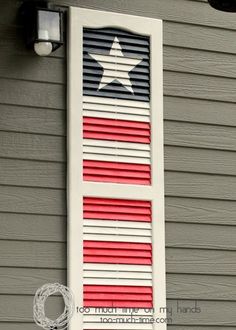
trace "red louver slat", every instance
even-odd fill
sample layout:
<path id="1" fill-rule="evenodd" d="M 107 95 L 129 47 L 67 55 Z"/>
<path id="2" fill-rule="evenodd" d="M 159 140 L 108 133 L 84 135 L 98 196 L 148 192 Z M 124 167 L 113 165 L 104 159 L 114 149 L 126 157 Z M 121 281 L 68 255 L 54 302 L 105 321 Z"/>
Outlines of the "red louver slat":
<path id="1" fill-rule="evenodd" d="M 124 163 L 101 161 L 84 160 L 83 162 L 85 167 L 101 168 L 102 169 L 106 168 L 120 170 L 132 171 L 135 173 L 137 173 L 137 176 L 140 174 L 136 172 L 147 172 L 146 173 L 150 172 L 150 165 L 136 164 L 128 163 Z"/>
<path id="2" fill-rule="evenodd" d="M 84 241 L 83 244 L 84 248 L 96 248 L 107 249 L 105 248 L 119 249 L 122 247 L 123 249 L 132 250 L 140 250 L 140 247 L 142 247 L 142 250 L 149 251 L 153 250 L 151 244 L 147 243 L 134 243 L 128 242 L 130 243 L 124 242 L 115 242 L 97 241 Z"/>
<path id="3" fill-rule="evenodd" d="M 138 297 L 137 296 L 137 301 L 130 301 L 126 300 L 122 301 L 108 300 L 92 300 L 84 299 L 84 307 L 111 307 L 116 308 L 114 307 L 121 308 L 151 308 L 154 306 L 153 305 L 152 301 L 145 302 L 147 301 L 139 301 Z"/>
<path id="4" fill-rule="evenodd" d="M 145 243 L 129 243 L 119 242 L 120 243 L 111 242 L 84 241 L 84 262 L 89 263 L 100 263 L 127 264 L 150 265 L 152 264 L 152 251 L 151 244 Z"/>
<path id="5" fill-rule="evenodd" d="M 136 301 L 150 301 L 152 300 L 152 296 L 149 294 L 142 294 L 138 293 L 134 294 L 124 293 L 99 293 L 97 291 L 95 296 L 94 293 L 84 293 L 84 299 L 87 300 L 111 300 L 121 301 L 125 300 Z"/>
<path id="6" fill-rule="evenodd" d="M 84 205 L 88 204 L 108 205 L 110 205 L 117 206 L 115 205 L 122 206 L 129 206 L 149 208 L 149 210 L 151 206 L 151 202 L 150 201 L 136 200 L 117 199 L 110 198 L 106 198 L 88 197 L 84 197 Z"/>
<path id="7" fill-rule="evenodd" d="M 151 206 L 150 202 L 144 202 L 123 200 L 91 198 L 86 197 L 88 198 L 84 198 L 84 216 L 83 214 L 84 219 L 94 219 L 113 220 L 136 221 L 151 222 Z"/>
<path id="8" fill-rule="evenodd" d="M 129 164 L 123 163 L 108 162 L 90 161 L 83 161 L 83 179 L 86 181 L 103 182 L 126 183 L 133 184 L 150 185 L 151 181 L 150 165 Z"/>
<path id="9" fill-rule="evenodd" d="M 96 263 L 121 264 L 130 264 L 135 265 L 133 264 L 140 265 L 151 265 L 151 259 L 141 258 L 136 258 L 115 257 L 111 257 L 107 256 L 107 257 L 98 256 L 94 256 L 90 257 L 91 256 L 85 256 L 84 258 L 84 262 L 91 263 Z"/>
<path id="10" fill-rule="evenodd" d="M 89 307 L 130 307 L 149 308 L 153 308 L 152 300 L 153 291 L 152 293 L 152 287 L 138 286 L 133 286 L 97 285 L 84 285 L 83 289 L 84 293 L 84 306 Z"/>
<path id="11" fill-rule="evenodd" d="M 83 137 L 91 139 L 111 140 L 127 142 L 146 143 L 150 143 L 150 123 L 119 120 L 110 120 L 101 118 L 83 117 Z"/>
<path id="12" fill-rule="evenodd" d="M 134 256 L 134 253 L 135 252 L 124 249 L 125 250 L 116 250 L 96 249 L 84 249 L 84 255 L 89 256 L 99 256 L 124 257 L 128 258 Z M 140 251 L 136 250 L 135 253 L 135 258 L 151 258 L 151 252 L 144 251 L 142 250 Z"/>

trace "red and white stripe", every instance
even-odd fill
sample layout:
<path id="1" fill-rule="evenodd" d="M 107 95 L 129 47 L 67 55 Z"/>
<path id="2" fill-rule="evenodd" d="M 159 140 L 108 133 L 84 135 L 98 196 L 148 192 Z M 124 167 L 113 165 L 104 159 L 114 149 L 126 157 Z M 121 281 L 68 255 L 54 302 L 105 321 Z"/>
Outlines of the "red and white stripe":
<path id="1" fill-rule="evenodd" d="M 89 307 L 113 307 L 152 308 L 152 255 L 151 232 L 151 203 L 147 201 L 84 197 L 83 211 L 84 223 L 83 228 L 84 246 L 83 250 L 84 258 L 84 268 L 83 272 L 84 284 L 84 306 Z"/>
<path id="2" fill-rule="evenodd" d="M 149 102 L 132 101 L 128 100 L 103 98 L 90 96 L 84 96 L 83 101 L 83 157 L 84 161 L 83 166 L 83 177 L 85 181 L 104 182 L 111 182 L 115 183 L 149 185 L 151 184 L 151 170 L 150 166 L 151 162 L 150 155 L 150 121 Z"/>

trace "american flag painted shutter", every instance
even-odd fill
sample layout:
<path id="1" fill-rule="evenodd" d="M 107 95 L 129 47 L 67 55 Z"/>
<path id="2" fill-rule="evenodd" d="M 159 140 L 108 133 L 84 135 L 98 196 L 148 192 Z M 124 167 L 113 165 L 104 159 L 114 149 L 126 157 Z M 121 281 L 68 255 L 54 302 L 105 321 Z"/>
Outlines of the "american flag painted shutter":
<path id="1" fill-rule="evenodd" d="M 142 323 L 142 317 L 165 318 L 165 313 L 160 308 L 165 306 L 165 267 L 163 173 L 163 129 L 162 106 L 162 23 L 158 20 L 137 17 L 112 13 L 108 13 L 70 7 L 69 53 L 68 69 L 69 73 L 68 88 L 68 283 L 74 293 L 76 306 L 86 308 L 87 312 L 83 313 L 76 311 L 70 326 L 71 330 L 80 329 L 90 330 L 115 329 L 125 330 L 130 329 L 146 330 L 151 329 L 166 329 L 166 322 Z M 117 323 L 117 317 L 125 317 L 136 307 L 136 321 L 134 325 L 124 321 Z M 103 322 L 100 317 L 109 317 L 111 323 Z M 112 309 L 108 315 L 104 311 L 107 307 Z"/>

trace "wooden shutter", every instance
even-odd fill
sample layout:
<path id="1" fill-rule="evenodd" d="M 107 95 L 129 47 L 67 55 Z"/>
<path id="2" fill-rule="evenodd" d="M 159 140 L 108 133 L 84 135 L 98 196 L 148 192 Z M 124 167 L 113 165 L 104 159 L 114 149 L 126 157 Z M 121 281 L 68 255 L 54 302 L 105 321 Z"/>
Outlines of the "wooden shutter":
<path id="1" fill-rule="evenodd" d="M 166 323 L 144 324 L 140 321 L 133 324 L 126 322 L 117 322 L 116 318 L 129 316 L 129 308 L 138 308 L 136 317 L 144 317 L 165 318 L 165 314 L 160 312 L 160 307 L 165 307 L 165 254 L 164 231 L 163 130 L 162 99 L 162 21 L 119 14 L 100 12 L 77 8 L 70 8 L 69 54 L 68 65 L 69 76 L 68 87 L 68 283 L 74 293 L 77 307 L 86 306 L 88 313 L 75 313 L 70 326 L 71 330 L 80 329 L 118 329 L 122 330 L 133 329 L 166 329 Z M 101 317 L 107 317 L 113 320 L 112 324 L 101 321 Z M 103 308 L 113 308 L 107 316 Z"/>

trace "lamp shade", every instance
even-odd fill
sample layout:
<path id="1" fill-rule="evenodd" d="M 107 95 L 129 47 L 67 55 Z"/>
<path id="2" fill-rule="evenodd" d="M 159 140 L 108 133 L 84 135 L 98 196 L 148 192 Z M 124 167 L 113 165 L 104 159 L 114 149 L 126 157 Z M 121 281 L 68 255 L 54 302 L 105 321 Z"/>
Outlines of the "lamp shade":
<path id="1" fill-rule="evenodd" d="M 214 8 L 221 11 L 230 12 L 236 12 L 236 0 L 208 0 L 209 4 Z"/>

